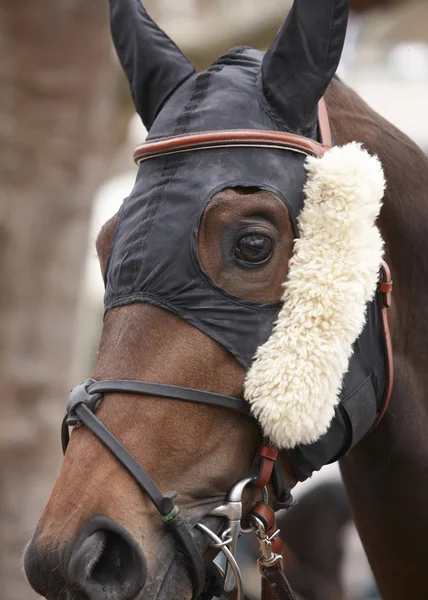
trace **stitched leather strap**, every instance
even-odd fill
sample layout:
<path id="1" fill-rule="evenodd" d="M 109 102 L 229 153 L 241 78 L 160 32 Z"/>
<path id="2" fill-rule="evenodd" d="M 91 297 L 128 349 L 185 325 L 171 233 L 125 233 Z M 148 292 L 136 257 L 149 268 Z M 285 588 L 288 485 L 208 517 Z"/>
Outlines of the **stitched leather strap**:
<path id="1" fill-rule="evenodd" d="M 228 130 L 224 131 L 205 132 L 162 138 L 139 145 L 134 152 L 134 159 L 137 164 L 152 158 L 183 152 L 225 147 L 268 147 L 302 153 L 307 155 L 322 156 L 328 148 L 311 139 L 284 132 L 256 130 Z"/>
<path id="2" fill-rule="evenodd" d="M 262 575 L 262 600 L 295 600 L 295 597 L 290 585 L 280 565 L 268 567 L 260 566 L 260 571 Z"/>
<path id="3" fill-rule="evenodd" d="M 315 141 L 309 138 L 286 132 L 265 130 L 232 130 L 201 132 L 167 137 L 148 141 L 138 146 L 134 152 L 134 159 L 137 164 L 152 158 L 183 152 L 225 147 L 267 147 L 297 152 L 308 155 L 321 156 L 332 147 L 332 139 L 328 115 L 325 103 L 321 98 L 318 111 L 321 143 Z"/>
<path id="4" fill-rule="evenodd" d="M 263 502 L 257 502 L 251 511 L 251 514 L 258 518 L 262 522 L 265 529 L 266 534 L 269 538 L 274 535 L 278 528 L 277 527 L 275 518 L 275 514 L 273 510 L 270 506 Z M 282 542 L 280 536 L 276 535 L 271 541 L 272 547 L 272 551 L 276 554 L 281 554 L 282 548 Z"/>
<path id="5" fill-rule="evenodd" d="M 278 450 L 269 445 L 268 441 L 264 441 L 259 450 L 256 459 L 260 464 L 259 471 L 259 475 L 255 485 L 259 488 L 266 486 L 270 481 L 275 462 L 277 458 L 278 454 Z"/>

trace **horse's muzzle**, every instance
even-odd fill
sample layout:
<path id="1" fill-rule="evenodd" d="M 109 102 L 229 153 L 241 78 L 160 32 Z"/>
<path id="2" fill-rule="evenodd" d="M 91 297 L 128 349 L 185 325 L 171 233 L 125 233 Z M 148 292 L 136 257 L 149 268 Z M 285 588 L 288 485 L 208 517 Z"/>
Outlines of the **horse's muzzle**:
<path id="1" fill-rule="evenodd" d="M 38 546 L 37 533 L 26 551 L 24 559 L 24 568 L 29 582 L 36 592 L 47 598 L 64 598 L 64 591 L 74 592 L 71 597 L 88 600 L 104 600 L 109 597 L 119 600 L 131 600 L 137 596 L 144 587 L 147 576 L 147 567 L 145 558 L 141 549 L 132 535 L 120 525 L 105 516 L 97 516 L 88 520 L 72 543 L 62 549 L 47 549 Z"/>

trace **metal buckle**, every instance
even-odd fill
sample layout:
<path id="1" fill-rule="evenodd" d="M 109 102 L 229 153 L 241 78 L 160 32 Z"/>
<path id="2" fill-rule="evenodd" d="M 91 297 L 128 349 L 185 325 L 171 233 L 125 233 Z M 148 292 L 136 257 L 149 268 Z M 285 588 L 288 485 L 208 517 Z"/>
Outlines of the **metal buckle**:
<path id="1" fill-rule="evenodd" d="M 265 527 L 262 521 L 254 515 L 252 515 L 252 520 L 255 526 L 255 533 L 259 541 L 260 547 L 261 555 L 257 562 L 258 572 L 263 575 L 261 568 L 264 567 L 271 567 L 279 565 L 283 569 L 283 558 L 281 554 L 277 554 L 272 551 L 272 541 L 279 535 L 280 531 L 278 528 L 271 536 L 266 535 Z"/>

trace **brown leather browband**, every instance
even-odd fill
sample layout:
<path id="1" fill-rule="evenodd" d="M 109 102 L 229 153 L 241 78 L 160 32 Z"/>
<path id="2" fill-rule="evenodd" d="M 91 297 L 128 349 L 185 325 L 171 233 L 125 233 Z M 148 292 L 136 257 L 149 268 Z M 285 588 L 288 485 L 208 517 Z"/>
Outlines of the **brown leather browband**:
<path id="1" fill-rule="evenodd" d="M 214 148 L 229 147 L 266 147 L 286 150 L 314 156 L 321 156 L 332 147 L 332 140 L 327 111 L 323 99 L 319 104 L 319 124 L 321 143 L 315 141 L 309 138 L 286 132 L 265 130 L 233 130 L 202 132 L 166 137 L 143 143 L 134 150 L 134 160 L 138 164 L 151 158 L 184 152 Z"/>
<path id="2" fill-rule="evenodd" d="M 142 144 L 134 150 L 134 160 L 138 164 L 151 158 L 184 152 L 214 148 L 231 147 L 265 147 L 287 150 L 315 156 L 322 156 L 328 148 L 313 140 L 289 133 L 257 130 L 228 130 L 222 131 L 204 132 L 164 138 Z"/>

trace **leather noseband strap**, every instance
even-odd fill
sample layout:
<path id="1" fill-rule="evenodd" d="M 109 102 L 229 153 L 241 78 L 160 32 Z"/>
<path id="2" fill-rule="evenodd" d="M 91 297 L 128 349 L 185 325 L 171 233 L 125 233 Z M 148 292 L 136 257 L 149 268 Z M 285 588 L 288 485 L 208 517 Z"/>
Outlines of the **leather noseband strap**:
<path id="1" fill-rule="evenodd" d="M 249 417 L 251 413 L 250 405 L 246 402 L 237 398 L 220 394 L 195 389 L 163 384 L 140 381 L 127 380 L 97 381 L 91 380 L 94 382 L 89 385 L 88 390 L 89 394 L 102 393 L 129 393 L 162 397 L 181 400 L 215 406 L 229 409 L 242 414 Z"/>

